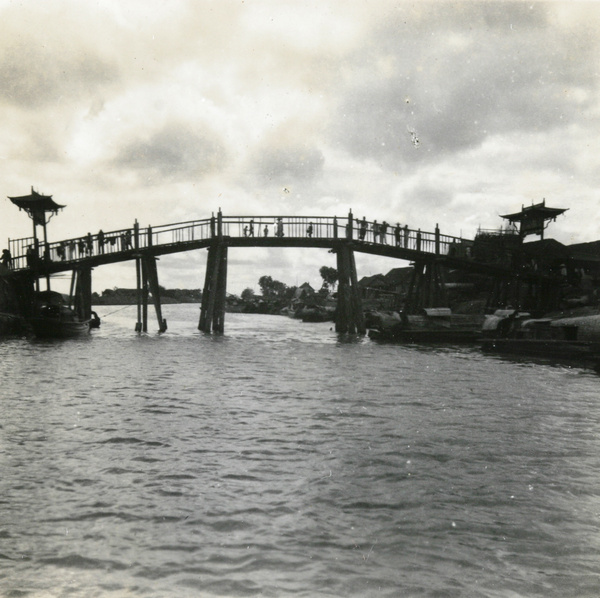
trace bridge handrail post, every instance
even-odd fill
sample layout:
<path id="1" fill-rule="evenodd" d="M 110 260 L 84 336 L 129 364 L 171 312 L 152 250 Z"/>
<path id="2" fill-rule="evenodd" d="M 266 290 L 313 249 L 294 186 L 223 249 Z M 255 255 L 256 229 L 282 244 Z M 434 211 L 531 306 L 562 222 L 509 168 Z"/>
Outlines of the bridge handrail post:
<path id="1" fill-rule="evenodd" d="M 334 216 L 333 221 L 333 236 L 336 240 L 338 237 L 338 232 L 337 228 L 338 226 L 337 222 L 337 218 L 338 217 Z"/>
<path id="2" fill-rule="evenodd" d="M 217 234 L 220 240 L 221 237 L 222 239 L 223 233 L 223 219 L 222 215 L 221 208 L 219 207 L 217 215 Z"/>
<path id="3" fill-rule="evenodd" d="M 440 255 L 440 232 L 438 223 L 436 223 L 435 232 L 435 251 L 436 255 Z"/>
<path id="4" fill-rule="evenodd" d="M 139 224 L 136 218 L 133 226 L 134 234 L 134 247 L 137 251 L 139 248 Z"/>
<path id="5" fill-rule="evenodd" d="M 352 211 L 350 208 L 348 215 L 348 221 L 346 229 L 346 236 L 348 240 L 352 240 L 353 238 L 353 216 Z"/>

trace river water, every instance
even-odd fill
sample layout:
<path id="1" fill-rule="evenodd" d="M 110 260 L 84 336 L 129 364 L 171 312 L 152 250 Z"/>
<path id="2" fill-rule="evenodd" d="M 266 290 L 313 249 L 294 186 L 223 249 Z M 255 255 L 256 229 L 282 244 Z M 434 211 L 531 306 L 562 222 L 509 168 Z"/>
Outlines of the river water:
<path id="1" fill-rule="evenodd" d="M 308 324 L 278 316 L 227 314 L 225 336 L 207 336 L 197 331 L 198 305 L 166 305 L 167 333 L 135 334 L 135 308 L 98 307 L 104 325 L 85 339 L 61 341 L 9 339 L 0 342 L 2 372 L 0 438 L 0 595 L 7 597 L 373 597 L 594 597 L 600 596 L 600 399 L 598 374 L 586 368 L 496 357 L 472 348 L 442 348 L 388 345 L 354 337 L 339 338 L 328 324 Z"/>

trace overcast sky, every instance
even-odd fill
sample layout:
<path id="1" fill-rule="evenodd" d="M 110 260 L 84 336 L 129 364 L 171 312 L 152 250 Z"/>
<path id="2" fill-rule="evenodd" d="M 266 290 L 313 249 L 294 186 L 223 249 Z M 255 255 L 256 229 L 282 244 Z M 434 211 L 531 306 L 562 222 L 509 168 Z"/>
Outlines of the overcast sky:
<path id="1" fill-rule="evenodd" d="M 68 207 L 50 222 L 49 240 L 127 227 L 137 218 L 143 226 L 206 218 L 220 207 L 226 215 L 346 215 L 350 207 L 355 215 L 432 230 L 438 222 L 443 233 L 473 237 L 479 227 L 498 228 L 501 215 L 544 199 L 550 207 L 570 208 L 546 234 L 566 243 L 599 240 L 600 176 L 600 3 L 575 2 L 418 2 L 373 0 L 263 1 L 92 0 L 0 1 L 1 176 L 3 197 L 27 194 L 32 186 Z M 318 267 L 336 263 L 325 250 L 230 250 L 229 290 L 238 293 L 266 273 L 288 284 L 319 283 Z M 158 276 L 163 286 L 197 288 L 203 285 L 206 250 L 160 259 Z M 32 223 L 6 199 L 2 200 L 1 239 L 30 236 Z M 132 263 L 94 270 L 94 290 L 136 284 Z M 405 264 L 358 257 L 359 277 Z"/>

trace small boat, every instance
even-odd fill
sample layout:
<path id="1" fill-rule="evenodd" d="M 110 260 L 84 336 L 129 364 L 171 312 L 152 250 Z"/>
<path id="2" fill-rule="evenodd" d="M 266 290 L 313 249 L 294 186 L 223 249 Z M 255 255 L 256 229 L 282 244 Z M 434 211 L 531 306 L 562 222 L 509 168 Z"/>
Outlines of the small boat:
<path id="1" fill-rule="evenodd" d="M 90 327 L 90 320 L 84 320 L 78 317 L 77 313 L 67 305 L 62 294 L 54 291 L 47 290 L 39 292 L 35 296 L 34 314 L 29 320 L 34 333 L 37 337 L 46 338 L 67 338 L 79 336 L 89 333 Z"/>
<path id="2" fill-rule="evenodd" d="M 320 322 L 333 321 L 335 317 L 335 308 L 318 306 L 314 305 L 312 306 L 308 306 L 303 309 L 300 316 L 303 322 Z"/>
<path id="3" fill-rule="evenodd" d="M 571 317 L 556 317 L 534 318 L 528 313 L 515 310 L 498 310 L 492 315 L 486 317 L 482 332 L 482 349 L 486 351 L 511 354 L 537 356 L 563 360 L 589 362 L 596 366 L 600 365 L 600 314 Z"/>
<path id="4" fill-rule="evenodd" d="M 472 343 L 477 341 L 480 336 L 483 316 L 478 314 L 472 315 L 453 314 L 449 308 L 427 308 L 419 315 L 407 315 L 403 313 L 379 314 L 371 313 L 367 319 L 369 330 L 368 336 L 374 340 L 414 343 Z"/>

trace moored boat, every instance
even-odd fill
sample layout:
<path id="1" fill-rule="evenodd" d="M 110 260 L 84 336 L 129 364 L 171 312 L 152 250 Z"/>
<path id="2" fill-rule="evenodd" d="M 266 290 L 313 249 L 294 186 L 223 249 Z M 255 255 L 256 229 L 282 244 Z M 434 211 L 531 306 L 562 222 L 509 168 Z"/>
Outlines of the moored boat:
<path id="1" fill-rule="evenodd" d="M 335 308 L 318 306 L 308 306 L 303 309 L 300 316 L 303 322 L 320 322 L 333 321 L 335 317 Z"/>
<path id="2" fill-rule="evenodd" d="M 593 314 L 571 317 L 558 316 L 533 319 L 529 313 L 512 310 L 498 310 L 492 315 L 486 317 L 482 332 L 482 349 L 486 351 L 510 354 L 539 356 L 563 360 L 572 360 L 589 362 L 596 366 L 600 365 L 600 314 Z"/>
<path id="3" fill-rule="evenodd" d="M 89 333 L 90 327 L 90 320 L 79 318 L 76 312 L 66 304 L 62 294 L 48 290 L 36 294 L 33 316 L 29 320 L 34 333 L 37 337 L 46 338 L 67 338 L 79 336 Z"/>
<path id="4" fill-rule="evenodd" d="M 427 308 L 419 315 L 407 315 L 402 313 L 384 314 L 370 313 L 368 319 L 369 337 L 375 340 L 415 343 L 471 343 L 476 342 L 480 335 L 483 316 L 478 314 L 474 315 L 453 314 L 449 308 Z"/>

